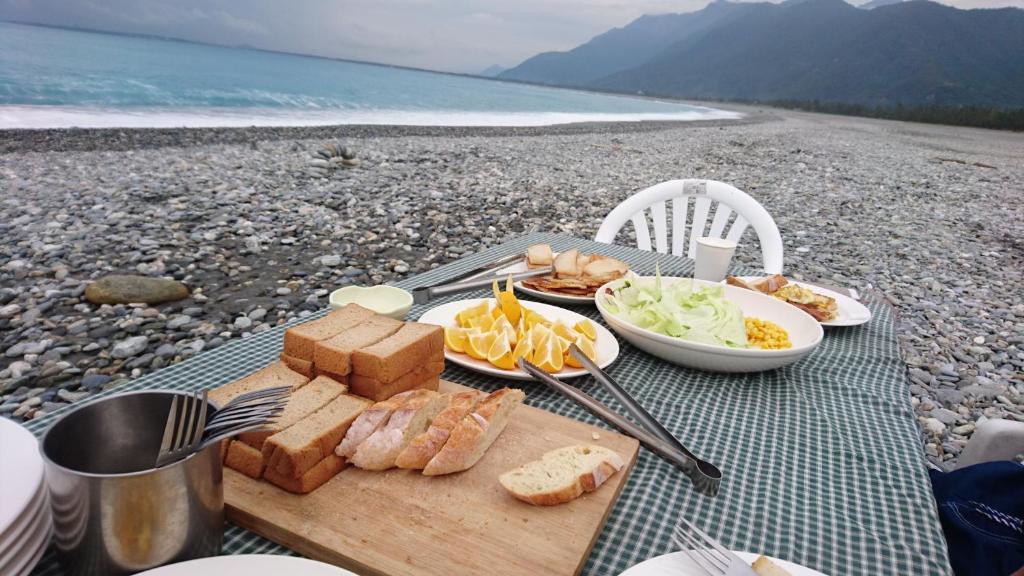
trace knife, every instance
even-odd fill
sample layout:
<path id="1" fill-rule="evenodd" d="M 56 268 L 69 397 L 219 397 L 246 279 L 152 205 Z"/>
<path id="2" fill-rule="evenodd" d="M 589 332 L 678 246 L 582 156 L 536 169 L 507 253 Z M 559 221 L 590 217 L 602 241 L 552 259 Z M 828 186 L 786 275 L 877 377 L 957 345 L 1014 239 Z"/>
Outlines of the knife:
<path id="1" fill-rule="evenodd" d="M 412 290 L 415 305 L 424 304 L 435 298 L 457 293 L 490 286 L 492 282 L 500 277 L 496 275 L 433 286 L 416 288 Z M 552 273 L 552 267 L 544 267 L 510 275 L 513 282 L 528 278 Z"/>

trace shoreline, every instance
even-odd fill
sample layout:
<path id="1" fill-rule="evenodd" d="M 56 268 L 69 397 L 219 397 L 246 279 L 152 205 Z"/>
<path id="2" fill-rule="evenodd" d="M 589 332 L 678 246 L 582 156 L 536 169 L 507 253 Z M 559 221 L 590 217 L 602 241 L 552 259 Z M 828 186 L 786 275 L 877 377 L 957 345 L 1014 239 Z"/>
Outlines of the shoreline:
<path id="1" fill-rule="evenodd" d="M 538 126 L 439 126 L 372 124 L 340 124 L 305 126 L 190 127 L 164 128 L 0 128 L 0 153 L 124 150 L 223 144 L 241 144 L 266 141 L 355 138 L 448 137 L 536 137 L 562 135 L 641 133 L 682 128 L 700 128 L 749 125 L 779 120 L 775 111 L 758 108 L 735 110 L 717 106 L 711 107 L 728 112 L 741 112 L 743 117 L 735 119 L 579 122 Z"/>

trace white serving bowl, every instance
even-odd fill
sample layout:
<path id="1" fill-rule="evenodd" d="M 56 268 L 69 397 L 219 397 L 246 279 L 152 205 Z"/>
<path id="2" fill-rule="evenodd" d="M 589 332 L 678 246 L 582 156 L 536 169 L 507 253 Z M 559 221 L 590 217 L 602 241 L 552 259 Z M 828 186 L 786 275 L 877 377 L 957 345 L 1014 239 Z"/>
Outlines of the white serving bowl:
<path id="1" fill-rule="evenodd" d="M 369 287 L 353 286 L 347 286 L 333 291 L 328 298 L 331 307 L 337 309 L 351 303 L 358 304 L 379 314 L 399 320 L 403 320 L 413 304 L 413 297 L 411 293 L 401 288 L 385 285 L 378 285 Z"/>
<path id="2" fill-rule="evenodd" d="M 597 292 L 596 305 L 604 320 L 614 331 L 635 346 L 653 355 L 673 363 L 691 368 L 715 372 L 754 372 L 770 370 L 794 363 L 808 355 L 819 345 L 823 337 L 823 328 L 812 316 L 793 306 L 769 296 L 746 289 L 694 279 L 696 285 L 721 286 L 727 299 L 739 305 L 744 315 L 758 318 L 776 323 L 788 332 L 792 348 L 780 350 L 740 349 L 694 342 L 660 334 L 634 325 L 610 312 L 604 295 L 606 289 L 618 287 L 626 279 L 618 279 L 603 286 Z M 662 277 L 663 286 L 688 278 Z M 655 277 L 641 277 L 632 281 L 651 282 Z"/>

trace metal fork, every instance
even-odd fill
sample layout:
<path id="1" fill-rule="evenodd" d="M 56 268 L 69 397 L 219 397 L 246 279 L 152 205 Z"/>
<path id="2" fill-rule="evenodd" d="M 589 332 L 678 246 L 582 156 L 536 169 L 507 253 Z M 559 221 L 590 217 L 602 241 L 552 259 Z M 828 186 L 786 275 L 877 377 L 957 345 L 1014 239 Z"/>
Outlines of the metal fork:
<path id="1" fill-rule="evenodd" d="M 158 468 L 177 460 L 194 451 L 202 439 L 206 426 L 208 402 L 207 397 L 207 391 L 203 389 L 186 395 L 176 395 L 172 397 L 170 408 L 160 448 L 155 465 Z"/>
<path id="2" fill-rule="evenodd" d="M 671 540 L 698 565 L 708 576 L 757 576 L 749 564 L 723 546 L 713 538 L 682 517 L 674 529 Z"/>

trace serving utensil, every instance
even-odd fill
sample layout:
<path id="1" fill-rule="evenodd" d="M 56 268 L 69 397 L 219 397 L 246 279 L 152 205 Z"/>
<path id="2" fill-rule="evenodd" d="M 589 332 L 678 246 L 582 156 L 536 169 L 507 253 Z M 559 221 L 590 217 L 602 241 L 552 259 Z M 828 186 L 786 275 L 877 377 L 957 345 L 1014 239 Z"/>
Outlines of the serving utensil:
<path id="1" fill-rule="evenodd" d="M 673 530 L 672 541 L 710 576 L 756 576 L 755 572 L 748 563 L 726 548 L 713 538 L 682 517 L 679 522 Z"/>
<path id="2" fill-rule="evenodd" d="M 665 440 L 614 411 L 596 399 L 576 388 L 560 381 L 527 360 L 520 358 L 518 364 L 520 368 L 535 378 L 626 434 L 636 439 L 648 449 L 674 466 L 685 474 L 698 492 L 707 496 L 716 496 L 721 477 L 720 472 L 717 478 L 704 473 L 687 451 L 680 450 L 675 444 Z"/>
<path id="3" fill-rule="evenodd" d="M 190 394 L 174 396 L 171 402 L 155 466 L 158 468 L 181 459 L 227 437 L 262 427 L 285 408 L 291 387 L 284 386 L 253 391 L 234 398 L 207 418 L 208 403 L 206 390 L 199 390 Z"/>
<path id="4" fill-rule="evenodd" d="M 498 276 L 485 276 L 483 277 L 431 286 L 415 288 L 412 292 L 415 304 L 424 304 L 435 298 L 489 286 Z M 548 266 L 510 275 L 513 282 L 528 278 L 552 273 L 552 267 Z"/>

